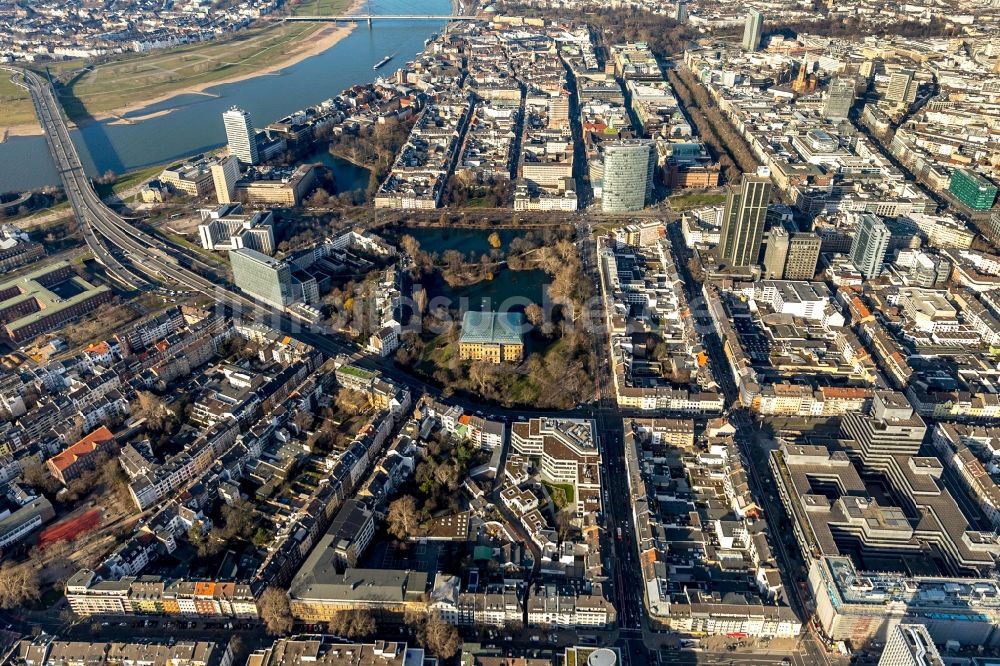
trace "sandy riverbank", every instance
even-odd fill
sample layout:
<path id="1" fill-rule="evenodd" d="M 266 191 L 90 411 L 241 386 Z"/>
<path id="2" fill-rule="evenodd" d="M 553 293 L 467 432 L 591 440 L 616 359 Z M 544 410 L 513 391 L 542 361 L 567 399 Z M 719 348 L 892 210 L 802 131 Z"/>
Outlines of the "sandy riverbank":
<path id="1" fill-rule="evenodd" d="M 16 125 L 0 128 L 0 144 L 9 137 L 24 136 L 37 136 L 42 135 L 41 127 L 34 122 L 29 124 L 24 124 Z"/>
<path id="2" fill-rule="evenodd" d="M 350 34 L 356 26 L 352 25 L 339 26 L 335 24 L 329 24 L 298 42 L 295 49 L 281 59 L 252 72 L 176 89 L 164 94 L 148 99 L 138 99 L 138 106 L 122 107 L 94 114 L 94 121 L 102 121 L 114 118 L 113 124 L 128 124 L 169 114 L 174 109 L 164 109 L 144 114 L 140 114 L 144 109 L 163 103 L 182 95 L 200 94 L 210 96 L 215 96 L 206 90 L 214 87 L 238 82 L 266 75 L 272 75 L 311 57 L 321 54 L 335 45 Z M 6 127 L 0 127 L 0 138 L 19 136 L 36 136 L 42 134 L 41 127 L 34 122 Z M 345 13 L 350 14 L 360 11 L 367 0 L 355 0 Z M 134 114 L 126 119 L 125 114 Z"/>

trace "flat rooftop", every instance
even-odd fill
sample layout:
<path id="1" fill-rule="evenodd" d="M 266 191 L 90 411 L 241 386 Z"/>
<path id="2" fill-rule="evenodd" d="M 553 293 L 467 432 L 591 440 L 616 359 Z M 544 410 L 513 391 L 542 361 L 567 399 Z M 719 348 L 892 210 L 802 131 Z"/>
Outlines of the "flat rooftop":
<path id="1" fill-rule="evenodd" d="M 13 333 L 40 320 L 81 303 L 98 294 L 111 291 L 105 286 L 95 286 L 71 272 L 69 262 L 59 261 L 47 265 L 13 280 L 0 284 L 0 320 Z M 8 320 L 3 313 L 9 309 L 13 313 L 27 313 L 19 317 L 15 314 Z"/>

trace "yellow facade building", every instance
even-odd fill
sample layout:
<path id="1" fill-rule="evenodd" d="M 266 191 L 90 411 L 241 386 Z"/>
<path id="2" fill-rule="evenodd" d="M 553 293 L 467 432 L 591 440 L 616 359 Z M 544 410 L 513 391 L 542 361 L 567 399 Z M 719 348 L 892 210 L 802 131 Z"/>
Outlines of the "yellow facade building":
<path id="1" fill-rule="evenodd" d="M 462 332 L 459 341 L 459 355 L 461 360 L 484 360 L 498 364 L 504 362 L 518 363 L 522 360 L 524 353 L 522 333 L 523 316 L 519 313 L 507 312 L 502 313 L 469 311 L 463 315 Z"/>

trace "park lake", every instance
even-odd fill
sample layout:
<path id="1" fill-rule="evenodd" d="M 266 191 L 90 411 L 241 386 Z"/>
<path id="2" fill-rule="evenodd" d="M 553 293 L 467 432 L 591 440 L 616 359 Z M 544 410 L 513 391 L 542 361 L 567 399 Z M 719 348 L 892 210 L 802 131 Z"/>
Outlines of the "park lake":
<path id="1" fill-rule="evenodd" d="M 541 269 L 513 270 L 504 265 L 492 273 L 492 278 L 465 285 L 449 286 L 439 271 L 423 279 L 430 298 L 443 297 L 450 300 L 452 306 L 462 311 L 483 309 L 523 311 L 528 302 L 542 303 L 544 285 L 551 281 L 549 276 Z M 456 250 L 477 261 L 482 254 L 489 254 L 491 248 L 488 238 L 494 230 L 446 227 L 410 227 L 399 231 L 401 235 L 410 235 L 419 242 L 422 250 L 440 255 L 449 250 Z M 517 230 L 500 229 L 495 231 L 500 238 L 502 251 L 509 247 L 511 240 L 525 233 Z"/>
<path id="2" fill-rule="evenodd" d="M 320 146 L 314 151 L 303 157 L 300 162 L 306 164 L 320 163 L 333 173 L 337 194 L 352 191 L 365 191 L 368 186 L 371 175 L 370 170 L 339 157 L 332 155 L 324 146 Z"/>

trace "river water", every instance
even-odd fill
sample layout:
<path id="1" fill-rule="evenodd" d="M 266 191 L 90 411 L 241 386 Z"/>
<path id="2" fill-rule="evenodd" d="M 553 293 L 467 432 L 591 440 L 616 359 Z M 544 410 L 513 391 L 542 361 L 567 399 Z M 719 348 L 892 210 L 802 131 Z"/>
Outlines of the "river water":
<path id="1" fill-rule="evenodd" d="M 90 173 L 99 174 L 109 169 L 119 173 L 165 162 L 218 147 L 226 142 L 221 113 L 235 104 L 249 111 L 256 126 L 261 127 L 291 112 L 325 100 L 354 84 L 372 82 L 377 75 L 388 76 L 424 48 L 424 40 L 444 27 L 444 21 L 419 20 L 375 21 L 371 30 L 363 22 L 349 35 L 328 50 L 276 73 L 207 89 L 212 95 L 184 95 L 126 114 L 139 117 L 164 109 L 174 109 L 168 114 L 130 124 L 88 123 L 72 135 L 85 167 Z M 17 191 L 60 183 L 42 136 L 8 138 L 0 147 L 0 192 Z M 450 0 L 379 0 L 373 11 L 383 14 L 449 14 Z M 388 54 L 395 54 L 394 60 L 376 72 L 372 66 Z"/>

